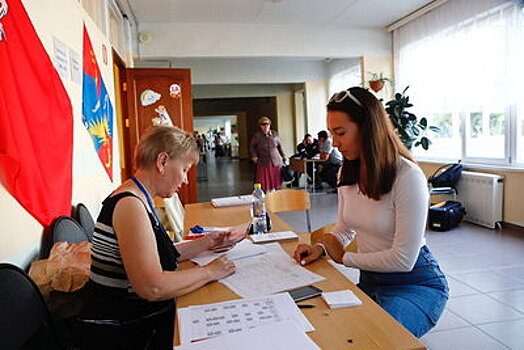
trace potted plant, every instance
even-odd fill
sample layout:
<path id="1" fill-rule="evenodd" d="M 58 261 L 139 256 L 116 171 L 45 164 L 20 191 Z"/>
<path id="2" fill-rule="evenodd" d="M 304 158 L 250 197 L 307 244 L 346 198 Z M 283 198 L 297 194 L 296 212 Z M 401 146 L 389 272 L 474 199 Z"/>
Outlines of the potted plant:
<path id="1" fill-rule="evenodd" d="M 391 79 L 388 78 L 383 75 L 383 73 L 378 74 L 376 73 L 368 72 L 371 74 L 371 78 L 368 82 L 371 89 L 377 93 L 378 92 L 384 87 L 385 82 L 391 82 Z"/>
<path id="2" fill-rule="evenodd" d="M 423 117 L 419 120 L 416 115 L 407 110 L 413 106 L 409 101 L 409 97 L 405 94 L 409 86 L 400 93 L 396 93 L 393 99 L 386 103 L 386 110 L 396 132 L 407 148 L 411 150 L 412 147 L 422 146 L 423 149 L 427 150 L 431 142 L 427 135 L 427 129 L 431 130 L 435 132 L 440 132 L 439 128 L 435 126 L 428 126 L 427 118 Z"/>

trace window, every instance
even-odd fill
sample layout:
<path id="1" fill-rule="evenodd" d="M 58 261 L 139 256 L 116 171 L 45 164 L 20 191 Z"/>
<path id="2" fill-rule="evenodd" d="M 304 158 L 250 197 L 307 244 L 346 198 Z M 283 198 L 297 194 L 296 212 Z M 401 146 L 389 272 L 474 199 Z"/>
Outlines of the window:
<path id="1" fill-rule="evenodd" d="M 408 94 L 414 105 L 414 114 L 427 117 L 430 125 L 438 126 L 442 132 L 428 134 L 432 142 L 428 151 L 418 148 L 414 149 L 414 155 L 420 158 L 449 160 L 460 159 L 477 163 L 515 165 L 524 165 L 524 99 L 521 86 L 524 76 L 524 10 L 510 1 L 496 8 L 482 8 L 488 5 L 464 0 L 451 0 L 435 10 L 394 31 L 396 75 L 396 89 L 401 90 L 409 84 Z"/>

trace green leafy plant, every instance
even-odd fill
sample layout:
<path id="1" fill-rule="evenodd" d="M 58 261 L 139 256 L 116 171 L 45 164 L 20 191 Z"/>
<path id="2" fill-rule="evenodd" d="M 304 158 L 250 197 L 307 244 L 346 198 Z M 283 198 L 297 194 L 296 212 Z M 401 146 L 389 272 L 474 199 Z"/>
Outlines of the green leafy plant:
<path id="1" fill-rule="evenodd" d="M 427 131 L 439 132 L 440 128 L 433 126 L 428 126 L 428 122 L 425 117 L 419 118 L 414 114 L 408 111 L 409 108 L 413 107 L 409 100 L 409 96 L 405 95 L 409 87 L 408 85 L 401 93 L 396 93 L 394 98 L 386 103 L 386 110 L 397 134 L 408 149 L 415 147 L 422 146 L 423 149 L 428 150 L 431 141 L 427 135 Z"/>
<path id="2" fill-rule="evenodd" d="M 370 77 L 369 81 L 376 81 L 391 82 L 391 79 L 388 78 L 384 76 L 382 72 L 378 74 L 378 73 L 369 72 L 367 73 L 371 74 L 371 79 Z"/>

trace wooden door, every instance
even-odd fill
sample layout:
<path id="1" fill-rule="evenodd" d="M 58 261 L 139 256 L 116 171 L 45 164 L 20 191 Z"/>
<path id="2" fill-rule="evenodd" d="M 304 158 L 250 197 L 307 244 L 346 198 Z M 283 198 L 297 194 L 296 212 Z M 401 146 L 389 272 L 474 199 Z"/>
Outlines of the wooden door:
<path id="1" fill-rule="evenodd" d="M 127 129 L 130 149 L 126 149 L 126 154 L 133 154 L 141 135 L 151 126 L 166 122 L 166 119 L 170 119 L 173 125 L 193 134 L 193 118 L 190 69 L 156 69 L 138 68 L 126 70 L 126 87 L 128 106 L 128 116 Z M 182 187 L 178 192 L 181 200 L 184 204 L 197 202 L 197 188 L 196 171 L 193 166 L 188 175 L 189 184 Z"/>

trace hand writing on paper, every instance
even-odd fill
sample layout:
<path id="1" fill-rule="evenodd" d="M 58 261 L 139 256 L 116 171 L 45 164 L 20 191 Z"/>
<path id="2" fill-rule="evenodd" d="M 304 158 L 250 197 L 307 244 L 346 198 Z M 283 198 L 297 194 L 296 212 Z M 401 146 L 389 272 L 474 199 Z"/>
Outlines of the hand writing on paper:
<path id="1" fill-rule="evenodd" d="M 226 255 L 222 255 L 208 264 L 203 267 L 207 269 L 211 280 L 219 280 L 235 272 L 236 268 L 235 264 L 226 257 Z"/>
<path id="2" fill-rule="evenodd" d="M 322 256 L 323 250 L 322 252 L 322 247 L 318 246 L 314 246 L 305 244 L 299 244 L 296 249 L 293 256 L 295 260 L 298 264 L 304 265 L 308 264 L 318 259 Z"/>

